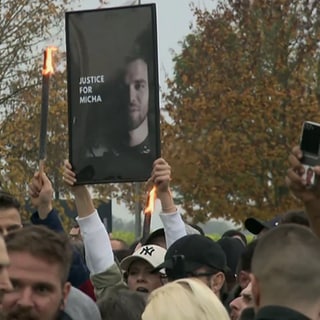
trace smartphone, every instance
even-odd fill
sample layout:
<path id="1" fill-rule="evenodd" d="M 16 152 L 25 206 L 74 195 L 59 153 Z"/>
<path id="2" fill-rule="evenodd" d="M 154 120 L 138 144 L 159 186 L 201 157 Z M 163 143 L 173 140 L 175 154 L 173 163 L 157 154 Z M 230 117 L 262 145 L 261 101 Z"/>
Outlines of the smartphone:
<path id="1" fill-rule="evenodd" d="M 303 157 L 301 161 L 305 169 L 304 173 L 302 177 L 305 181 L 307 187 L 313 187 L 317 181 L 317 177 L 314 172 L 313 167 L 316 165 L 320 165 L 320 124 L 314 122 L 308 121 L 303 122 L 302 130 L 300 140 L 300 148 L 303 153 Z"/>

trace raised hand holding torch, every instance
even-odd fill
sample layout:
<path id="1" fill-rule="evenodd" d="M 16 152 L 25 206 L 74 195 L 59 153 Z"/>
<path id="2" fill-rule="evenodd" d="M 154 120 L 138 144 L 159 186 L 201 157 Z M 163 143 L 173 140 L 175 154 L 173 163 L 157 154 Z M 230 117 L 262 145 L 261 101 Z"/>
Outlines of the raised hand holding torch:
<path id="1" fill-rule="evenodd" d="M 151 178 L 156 188 L 156 197 L 160 200 L 162 208 L 162 213 L 172 213 L 177 211 L 176 207 L 174 203 L 170 188 L 171 174 L 171 169 L 170 165 L 166 161 L 166 160 L 162 158 L 158 158 L 153 165 L 152 177 Z"/>
<path id="2" fill-rule="evenodd" d="M 162 157 L 154 161 L 151 177 L 148 182 L 148 185 L 152 184 L 154 186 L 148 194 L 147 204 L 144 211 L 143 234 L 143 238 L 141 239 L 146 239 L 150 232 L 151 218 L 152 214 L 154 210 L 154 204 L 156 199 L 160 200 L 162 208 L 162 212 L 167 213 L 173 213 L 177 211 L 176 207 L 174 203 L 170 189 L 171 173 L 171 167 Z"/>

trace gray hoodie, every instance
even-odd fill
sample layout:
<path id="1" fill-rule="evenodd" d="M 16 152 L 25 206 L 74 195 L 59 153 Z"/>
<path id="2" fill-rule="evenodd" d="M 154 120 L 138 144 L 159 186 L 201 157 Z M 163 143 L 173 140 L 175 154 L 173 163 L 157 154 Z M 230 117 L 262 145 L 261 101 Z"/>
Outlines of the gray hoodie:
<path id="1" fill-rule="evenodd" d="M 75 287 L 71 287 L 71 289 L 67 301 L 65 308 L 65 312 L 74 320 L 101 320 L 101 316 L 98 307 L 94 301 L 88 296 L 84 293 Z"/>

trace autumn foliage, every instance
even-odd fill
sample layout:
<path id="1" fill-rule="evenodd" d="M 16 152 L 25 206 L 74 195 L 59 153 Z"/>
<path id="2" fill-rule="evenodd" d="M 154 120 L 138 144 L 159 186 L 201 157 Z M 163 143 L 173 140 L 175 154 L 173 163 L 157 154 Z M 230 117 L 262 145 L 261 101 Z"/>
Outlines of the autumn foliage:
<path id="1" fill-rule="evenodd" d="M 0 12 L 1 16 L 0 23 L 0 87 L 1 91 L 0 100 L 1 107 L 0 112 L 0 134 L 1 138 L 0 145 L 0 188 L 13 194 L 24 204 L 28 198 L 27 185 L 38 166 L 39 135 L 40 129 L 41 90 L 41 72 L 43 61 L 43 50 L 54 41 L 57 46 L 61 46 L 61 40 L 56 35 L 64 32 L 64 26 L 63 22 L 65 10 L 69 9 L 71 4 L 76 5 L 77 1 L 62 0 L 50 1 L 38 1 L 13 0 L 0 2 Z M 56 72 L 50 88 L 50 111 L 48 131 L 48 165 L 51 169 L 50 176 L 53 182 L 57 182 L 58 189 L 62 159 L 67 155 L 67 113 L 66 90 L 66 76 L 64 71 L 63 54 L 56 55 Z"/>
<path id="2" fill-rule="evenodd" d="M 173 184 L 180 200 L 188 215 L 196 221 L 204 221 L 213 217 L 225 217 L 239 221 L 248 216 L 267 218 L 298 206 L 287 190 L 284 180 L 288 166 L 287 158 L 292 147 L 298 143 L 303 120 L 319 121 L 320 77 L 319 43 L 320 35 L 320 1 L 266 0 L 230 0 L 222 2 L 211 12 L 194 7 L 197 22 L 196 27 L 183 41 L 181 52 L 174 57 L 175 67 L 174 77 L 168 80 L 169 93 L 165 95 L 165 109 L 167 114 L 163 122 L 163 154 L 173 167 Z"/>
<path id="3" fill-rule="evenodd" d="M 28 199 L 28 184 L 32 177 L 39 167 L 39 146 L 43 55 L 44 49 L 51 44 L 59 48 L 53 55 L 55 71 L 50 80 L 49 109 L 47 139 L 47 153 L 45 169 L 53 185 L 55 193 L 55 200 L 68 198 L 70 191 L 63 182 L 61 173 L 63 161 L 69 157 L 67 89 L 66 61 L 63 36 L 65 32 L 64 19 L 65 11 L 78 9 L 80 1 L 64 0 L 48 0 L 34 1 L 16 0 L 0 2 L 0 80 L 0 106 L 0 140 L 0 189 L 10 192 L 19 199 L 22 205 L 22 214 L 26 221 L 31 213 L 23 209 Z M 122 184 L 121 186 L 113 185 L 97 185 L 93 191 L 94 197 L 105 201 L 114 196 L 124 201 L 131 210 L 143 199 L 144 189 L 140 184 Z M 101 8 L 109 1 L 100 1 Z M 99 1 L 91 4 L 98 7 Z M 53 204 L 57 206 L 58 200 Z"/>
<path id="4" fill-rule="evenodd" d="M 288 165 L 287 158 L 292 146 L 298 143 L 301 127 L 304 120 L 320 121 L 319 109 L 320 97 L 320 11 L 320 1 L 284 0 L 231 0 L 221 2 L 213 12 L 193 8 L 197 21 L 196 26 L 183 41 L 181 53 L 174 56 L 175 70 L 173 78 L 168 80 L 169 89 L 165 96 L 164 116 L 161 129 L 163 134 L 163 155 L 172 166 L 175 193 L 189 216 L 202 223 L 213 217 L 224 217 L 240 221 L 251 215 L 266 218 L 300 205 L 290 195 L 284 183 L 284 179 Z M 14 0 L 1 2 L 0 37 L 0 101 L 1 105 L 0 116 L 0 187 L 15 194 L 23 203 L 27 198 L 27 183 L 37 168 L 39 132 L 42 57 L 46 41 L 64 33 L 63 18 L 64 12 L 73 2 L 69 0 L 53 1 L 32 1 Z M 47 169 L 56 191 L 62 193 L 66 191 L 61 179 L 61 163 L 68 155 L 66 82 L 65 59 L 62 52 L 56 59 L 61 62 L 51 82 L 49 120 L 48 124 Z M 131 207 L 140 200 L 138 187 L 127 183 L 117 195 Z M 96 194 L 104 198 L 119 190 L 117 186 L 101 186 L 96 187 Z"/>

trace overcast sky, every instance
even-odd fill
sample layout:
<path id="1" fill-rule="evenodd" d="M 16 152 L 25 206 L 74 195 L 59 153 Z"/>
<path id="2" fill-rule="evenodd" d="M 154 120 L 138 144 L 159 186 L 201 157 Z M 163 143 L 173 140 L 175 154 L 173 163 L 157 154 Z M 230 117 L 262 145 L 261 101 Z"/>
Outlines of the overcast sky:
<path id="1" fill-rule="evenodd" d="M 166 75 L 172 76 L 173 71 L 172 54 L 172 50 L 175 52 L 180 52 L 181 45 L 179 44 L 190 31 L 190 25 L 196 23 L 192 12 L 190 6 L 191 1 L 185 0 L 155 0 L 151 1 L 141 0 L 141 4 L 155 3 L 157 12 L 158 45 L 159 57 L 160 85 L 162 89 L 166 88 L 164 86 Z M 217 0 L 194 0 L 193 3 L 202 8 L 212 9 L 216 6 Z M 82 0 L 80 8 L 84 10 L 91 9 L 96 9 L 99 5 L 99 0 Z M 111 7 L 125 5 L 134 1 L 130 0 L 109 0 L 108 5 L 103 7 Z"/>

